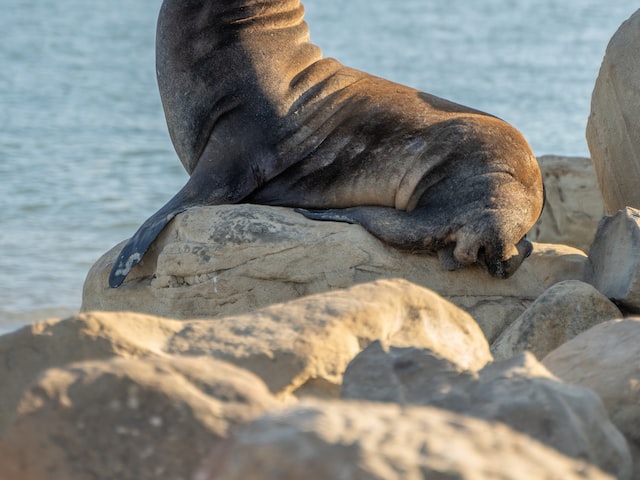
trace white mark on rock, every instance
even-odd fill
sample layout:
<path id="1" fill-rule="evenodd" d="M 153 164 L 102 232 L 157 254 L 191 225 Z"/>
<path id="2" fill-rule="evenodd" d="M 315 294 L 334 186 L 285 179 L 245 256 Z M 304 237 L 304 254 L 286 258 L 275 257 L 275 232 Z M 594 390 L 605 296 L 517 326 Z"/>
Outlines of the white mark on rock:
<path id="1" fill-rule="evenodd" d="M 149 422 L 151 426 L 158 428 L 162 427 L 163 423 L 163 421 L 162 417 L 158 416 L 153 416 L 149 418 Z"/>
<path id="2" fill-rule="evenodd" d="M 136 410 L 139 408 L 140 404 L 138 398 L 137 398 L 133 396 L 127 399 L 127 405 L 129 409 Z"/>

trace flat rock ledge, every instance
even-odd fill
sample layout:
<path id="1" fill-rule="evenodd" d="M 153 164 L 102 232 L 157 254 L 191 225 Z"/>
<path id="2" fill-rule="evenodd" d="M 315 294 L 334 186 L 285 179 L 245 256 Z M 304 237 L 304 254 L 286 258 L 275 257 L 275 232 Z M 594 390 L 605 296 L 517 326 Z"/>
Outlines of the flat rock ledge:
<path id="1" fill-rule="evenodd" d="M 400 277 L 433 290 L 470 313 L 480 325 L 486 336 L 492 340 L 550 286 L 562 280 L 581 279 L 587 257 L 583 251 L 563 245 L 535 244 L 533 254 L 509 280 L 492 279 L 482 269 L 473 267 L 454 272 L 443 271 L 436 256 L 406 253 L 387 246 L 359 226 L 335 222 L 318 222 L 307 219 L 291 209 L 246 204 L 230 206 L 198 207 L 176 216 L 121 287 L 112 290 L 108 285 L 108 274 L 123 244 L 118 245 L 101 257 L 89 272 L 84 285 L 82 310 L 134 311 L 172 318 L 216 317 L 250 312 L 262 307 L 312 294 L 348 287 L 382 278 Z"/>

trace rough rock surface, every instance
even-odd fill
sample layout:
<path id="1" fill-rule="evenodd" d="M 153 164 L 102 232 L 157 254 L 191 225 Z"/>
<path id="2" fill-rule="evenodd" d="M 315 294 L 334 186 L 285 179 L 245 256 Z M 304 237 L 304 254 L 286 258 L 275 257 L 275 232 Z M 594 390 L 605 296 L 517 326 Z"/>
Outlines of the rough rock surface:
<path id="1" fill-rule="evenodd" d="M 538 242 L 569 245 L 587 252 L 593 240 L 599 221 L 604 214 L 604 204 L 598 186 L 593 164 L 590 158 L 578 157 L 565 157 L 548 155 L 537 157 L 543 177 L 546 201 L 541 217 L 528 234 L 528 238 L 533 241 Z"/>
<path id="2" fill-rule="evenodd" d="M 256 471 L 254 478 L 280 478 L 289 471 L 303 479 L 318 462 L 326 467 L 370 478 L 379 471 L 382 478 L 412 478 L 422 471 L 442 475 L 462 473 L 463 478 L 520 478 L 526 466 L 534 477 L 572 478 L 582 472 L 586 478 L 605 478 L 601 472 L 565 454 L 584 458 L 623 479 L 629 478 L 630 462 L 626 441 L 606 417 L 602 401 L 589 391 L 558 382 L 527 353 L 505 362 L 492 362 L 488 344 L 477 324 L 464 312 L 436 294 L 404 280 L 381 280 L 302 298 L 246 314 L 209 319 L 175 320 L 124 312 L 88 312 L 66 320 L 44 322 L 0 337 L 0 478 L 27 480 L 59 478 L 66 480 L 123 478 L 200 479 L 218 473 L 244 479 L 254 466 L 277 465 L 273 469 Z M 355 386 L 366 391 L 365 397 L 397 404 L 361 404 L 345 414 L 330 397 Z M 313 418 L 305 419 L 301 409 L 288 411 L 309 429 L 276 420 L 283 401 L 298 403 L 301 397 L 315 397 Z M 385 354 L 374 364 L 362 367 L 356 384 L 349 379 L 360 360 L 354 358 L 369 345 Z M 250 430 L 262 424 L 261 438 L 270 445 L 245 452 L 242 439 L 257 440 Z M 191 478 L 205 453 L 215 446 L 217 463 Z M 412 404 L 440 405 L 459 413 L 442 412 L 423 406 L 406 406 Z M 244 422 L 265 409 L 268 415 L 244 428 Z M 387 352 L 412 352 L 392 360 Z M 268 463 L 287 455 L 292 463 Z M 282 446 L 273 436 L 284 441 L 283 430 L 292 435 Z M 636 411 L 626 410 L 631 425 Z M 633 351 L 625 361 L 633 366 Z"/>
<path id="3" fill-rule="evenodd" d="M 384 479 L 389 480 L 450 479 L 482 480 L 491 479 L 595 479 L 614 478 L 579 460 L 570 459 L 499 423 L 492 423 L 430 407 L 401 407 L 397 405 L 334 401 L 330 403 L 308 403 L 266 415 L 244 426 L 229 439 L 215 448 L 209 460 L 196 478 L 200 480 L 275 480 L 301 478 L 308 480 L 343 479 Z"/>
<path id="4" fill-rule="evenodd" d="M 47 370 L 23 395 L 12 423 L 0 444 L 0 477 L 4 480 L 83 480 L 91 478 L 134 480 L 160 478 L 189 480 L 215 441 L 225 437 L 232 425 L 246 422 L 268 410 L 272 410 L 279 405 L 258 378 L 242 369 L 208 358 L 177 358 L 166 357 L 150 359 L 119 359 L 73 364 L 66 367 Z"/>
<path id="5" fill-rule="evenodd" d="M 24 390 L 42 371 L 52 367 L 61 367 L 70 363 L 86 360 L 108 359 L 115 356 L 142 356 L 161 352 L 160 347 L 167 335 L 179 330 L 180 322 L 131 313 L 98 313 L 85 313 L 65 320 L 50 320 L 34 324 L 0 337 L 0 381 L 2 396 L 0 403 L 0 435 L 5 428 Z"/>
<path id="6" fill-rule="evenodd" d="M 250 314 L 220 318 L 178 321 L 138 314 L 96 312 L 83 314 L 63 321 L 47 322 L 23 329 L 0 338 L 0 357 L 5 361 L 0 366 L 0 383 L 3 387 L 3 400 L 0 404 L 0 433 L 25 387 L 45 368 L 84 360 L 109 358 L 115 356 L 140 357 L 171 355 L 197 355 L 215 357 L 245 368 L 261 377 L 272 392 L 282 395 L 312 393 L 337 397 L 343 373 L 348 364 L 366 345 L 375 340 L 399 346 L 413 345 L 428 348 L 470 370 L 478 370 L 492 360 L 488 344 L 476 322 L 465 312 L 431 291 L 402 280 L 380 280 L 369 284 L 357 285 L 349 289 L 321 294 L 266 308 Z"/>
<path id="7" fill-rule="evenodd" d="M 612 214 L 628 206 L 640 208 L 640 190 L 637 185 L 640 174 L 640 97 L 640 9 L 623 23 L 610 41 L 605 54 L 592 96 L 591 111 L 588 121 L 586 137 L 607 212 Z"/>
<path id="8" fill-rule="evenodd" d="M 640 312 L 640 257 L 636 254 L 640 249 L 640 210 L 628 207 L 611 216 L 607 216 L 602 219 L 599 225 L 594 242 L 590 250 L 585 272 L 585 280 L 593 285 L 601 292 L 621 305 L 625 309 L 636 313 Z"/>
<path id="9" fill-rule="evenodd" d="M 472 370 L 480 369 L 492 359 L 488 344 L 476 322 L 464 311 L 430 291 L 402 280 L 381 280 L 368 284 L 357 285 L 348 289 L 324 293 L 265 308 L 251 314 L 226 317 L 209 321 L 192 321 L 166 343 L 171 353 L 196 354 L 211 354 L 253 371 L 264 380 L 273 392 L 281 394 L 295 393 L 299 395 L 309 392 L 337 395 L 344 371 L 351 360 L 367 345 L 376 339 L 397 346 L 415 345 L 436 350 L 439 354 Z"/>
<path id="10" fill-rule="evenodd" d="M 613 423 L 638 447 L 640 447 L 640 317 L 631 317 L 602 323 L 583 333 L 556 349 L 543 359 L 543 364 L 555 375 L 566 382 L 590 388 L 601 397 Z M 636 466 L 640 475 L 640 465 Z"/>
<path id="11" fill-rule="evenodd" d="M 249 312 L 262 307 L 312 294 L 345 287 L 382 278 L 399 277 L 434 290 L 468 311 L 480 324 L 490 340 L 526 309 L 529 304 L 549 286 L 561 280 L 581 278 L 587 255 L 568 246 L 537 244 L 532 255 L 508 281 L 492 278 L 478 267 L 454 272 L 443 271 L 434 256 L 405 253 L 385 245 L 359 226 L 335 222 L 317 222 L 308 219 L 290 209 L 255 205 L 226 205 L 211 207 L 198 207 L 177 216 L 154 243 L 142 262 L 133 269 L 125 283 L 117 289 L 109 288 L 107 280 L 109 271 L 122 245 L 117 246 L 98 260 L 89 273 L 84 286 L 82 310 L 134 311 L 172 318 L 214 317 Z"/>
<path id="12" fill-rule="evenodd" d="M 162 354 L 161 348 L 167 336 L 180 330 L 180 322 L 162 319 L 140 314 L 95 312 L 82 314 L 65 320 L 49 320 L 32 325 L 0 337 L 0 380 L 2 399 L 0 403 L 0 435 L 7 426 L 9 420 L 25 388 L 36 379 L 41 372 L 52 367 L 61 367 L 74 362 L 89 360 L 105 360 L 116 356 L 133 357 Z"/>
<path id="13" fill-rule="evenodd" d="M 491 344 L 491 351 L 496 359 L 506 359 L 526 350 L 532 352 L 539 360 L 556 348 L 582 332 L 601 322 L 621 318 L 623 315 L 616 305 L 592 286 L 577 280 L 567 280 L 554 285 L 546 291 Z"/>
<path id="14" fill-rule="evenodd" d="M 554 377 L 528 352 L 505 361 L 493 362 L 477 373 L 465 371 L 427 350 L 412 348 L 392 348 L 387 351 L 375 342 L 354 359 L 345 372 L 342 391 L 343 398 L 435 406 L 491 421 L 498 421 L 545 444 L 570 457 L 584 459 L 621 478 L 629 478 L 633 466 L 626 440 L 610 421 L 599 397 L 589 389 L 562 383 Z"/>

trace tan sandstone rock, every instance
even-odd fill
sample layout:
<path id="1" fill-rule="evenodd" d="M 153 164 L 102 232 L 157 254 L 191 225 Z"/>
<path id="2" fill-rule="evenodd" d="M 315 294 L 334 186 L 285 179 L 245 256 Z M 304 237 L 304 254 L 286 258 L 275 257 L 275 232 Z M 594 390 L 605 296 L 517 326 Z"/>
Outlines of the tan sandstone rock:
<path id="1" fill-rule="evenodd" d="M 543 364 L 553 373 L 566 382 L 590 388 L 600 396 L 613 422 L 636 446 L 640 448 L 640 318 L 631 317 L 602 323 L 579 335 L 552 352 L 543 359 Z M 638 474 L 640 475 L 640 465 L 637 465 Z"/>
<path id="2" fill-rule="evenodd" d="M 586 132 L 587 140 L 607 212 L 612 214 L 628 206 L 640 208 L 640 190 L 638 184 L 640 176 L 640 98 L 640 9 L 625 21 L 611 39 L 606 51 L 594 89 L 591 102 L 591 109 Z"/>
<path id="3" fill-rule="evenodd" d="M 559 346 L 584 331 L 599 323 L 623 317 L 617 306 L 592 286 L 577 280 L 567 280 L 554 285 L 546 291 L 519 317 L 501 334 L 491 346 L 491 350 L 496 360 L 509 358 L 528 349 L 539 360 Z"/>
<path id="4" fill-rule="evenodd" d="M 0 404 L 0 435 L 6 427 L 26 387 L 33 382 L 40 373 L 48 368 L 65 366 L 70 363 L 88 360 L 108 359 L 117 356 L 134 357 L 163 354 L 162 347 L 168 336 L 180 330 L 181 323 L 145 315 L 119 312 L 115 313 L 99 312 L 82 314 L 65 320 L 52 320 L 36 323 L 0 337 L 0 356 L 3 360 L 0 366 L 0 389 L 2 397 Z"/>
<path id="5" fill-rule="evenodd" d="M 477 267 L 450 273 L 442 270 L 436 257 L 402 252 L 385 245 L 359 226 L 344 223 L 312 221 L 287 208 L 252 205 L 224 205 L 212 207 L 197 207 L 177 216 L 154 243 L 142 262 L 133 269 L 125 283 L 117 289 L 109 289 L 107 277 L 122 244 L 105 254 L 90 270 L 84 285 L 82 310 L 135 311 L 173 318 L 215 317 L 249 312 L 268 305 L 381 278 L 400 277 L 433 290 L 468 311 L 480 324 L 488 339 L 492 339 L 550 285 L 562 280 L 581 278 L 587 255 L 567 246 L 536 244 L 533 254 L 510 280 L 493 279 Z"/>
<path id="6" fill-rule="evenodd" d="M 640 312 L 640 258 L 637 253 L 640 249 L 640 210 L 628 207 L 611 216 L 607 216 L 602 219 L 599 225 L 594 242 L 590 250 L 585 272 L 585 280 L 593 285 L 601 292 L 618 303 L 626 310 L 633 312 Z"/>
<path id="7" fill-rule="evenodd" d="M 465 371 L 427 350 L 412 348 L 397 348 L 383 349 L 380 344 L 372 344 L 353 360 L 345 372 L 342 393 L 344 398 L 435 406 L 466 415 L 503 423 L 573 458 L 585 459 L 620 478 L 630 478 L 632 461 L 625 439 L 610 421 L 599 397 L 591 390 L 560 382 L 529 353 L 524 353 L 505 361 L 491 363 L 477 373 Z"/>
<path id="8" fill-rule="evenodd" d="M 357 285 L 349 289 L 325 293 L 266 308 L 250 314 L 211 319 L 177 321 L 139 314 L 98 312 L 86 313 L 66 320 L 33 325 L 0 338 L 0 358 L 5 359 L 0 369 L 0 383 L 3 387 L 3 400 L 0 404 L 0 433 L 25 387 L 44 369 L 83 360 L 109 358 L 115 356 L 140 357 L 161 356 L 166 354 L 215 357 L 245 368 L 261 377 L 272 392 L 285 396 L 311 393 L 337 396 L 343 373 L 349 362 L 371 341 L 380 340 L 391 345 L 428 347 L 469 370 L 481 369 L 491 358 L 488 344 L 476 322 L 465 312 L 432 292 L 403 280 L 381 280 L 368 284 Z"/>
<path id="9" fill-rule="evenodd" d="M 230 439 L 215 447 L 214 452 L 195 480 L 264 480 L 299 479 L 311 480 L 344 479 L 363 480 L 368 479 L 407 480 L 451 478 L 470 480 L 575 479 L 613 479 L 588 463 L 566 457 L 500 423 L 489 422 L 430 407 L 402 407 L 392 404 L 332 401 L 308 403 L 266 415 L 240 428 Z"/>
<path id="10" fill-rule="evenodd" d="M 544 180 L 546 201 L 541 217 L 529 233 L 528 238 L 533 241 L 546 243 L 570 245 L 586 252 L 592 243 L 599 221 L 604 214 L 604 204 L 598 186 L 593 164 L 590 158 L 576 157 L 564 157 L 548 155 L 537 157 Z"/>
<path id="11" fill-rule="evenodd" d="M 167 343 L 173 353 L 212 354 L 256 373 L 265 381 L 272 391 L 280 394 L 314 392 L 337 393 L 344 371 L 348 364 L 362 349 L 375 340 L 398 346 L 415 345 L 434 349 L 443 357 L 472 370 L 480 369 L 492 359 L 487 342 L 476 322 L 465 312 L 431 291 L 402 280 L 382 280 L 341 290 L 320 294 L 265 308 L 252 314 L 225 317 L 209 321 L 193 321 Z"/>
<path id="12" fill-rule="evenodd" d="M 248 421 L 278 405 L 258 377 L 231 365 L 206 358 L 157 358 L 151 359 L 117 359 L 73 364 L 66 367 L 47 370 L 23 396 L 11 425 L 0 441 L 0 477 L 4 480 L 69 480 L 104 479 L 135 480 L 156 478 L 189 480 L 216 441 L 226 436 L 230 427 Z"/>

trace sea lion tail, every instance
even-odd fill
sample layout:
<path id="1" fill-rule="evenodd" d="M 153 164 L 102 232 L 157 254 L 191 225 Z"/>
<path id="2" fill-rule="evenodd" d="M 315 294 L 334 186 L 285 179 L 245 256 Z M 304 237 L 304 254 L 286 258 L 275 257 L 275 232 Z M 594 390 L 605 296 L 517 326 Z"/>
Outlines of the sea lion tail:
<path id="1" fill-rule="evenodd" d="M 119 287 L 123 282 L 134 266 L 140 262 L 151 244 L 166 226 L 175 216 L 196 204 L 195 200 L 189 198 L 188 192 L 192 191 L 187 183 L 170 201 L 144 222 L 121 251 L 112 268 L 109 278 L 109 283 L 110 287 L 115 288 Z"/>

